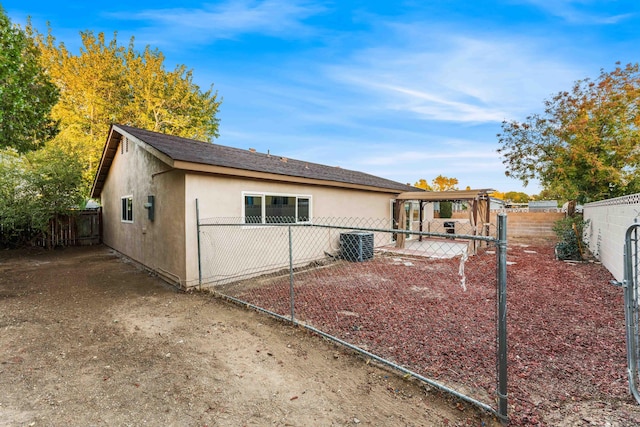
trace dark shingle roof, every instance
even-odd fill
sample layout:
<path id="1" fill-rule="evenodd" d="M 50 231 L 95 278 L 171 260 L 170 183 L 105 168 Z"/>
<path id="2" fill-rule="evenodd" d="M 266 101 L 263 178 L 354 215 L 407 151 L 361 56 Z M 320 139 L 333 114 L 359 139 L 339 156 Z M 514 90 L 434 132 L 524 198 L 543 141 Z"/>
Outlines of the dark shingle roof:
<path id="1" fill-rule="evenodd" d="M 122 125 L 115 125 L 115 127 L 121 129 L 149 145 L 173 160 L 259 172 L 329 181 L 340 183 L 361 185 L 393 190 L 400 192 L 411 191 L 421 191 L 413 187 L 390 180 L 361 172 L 292 159 L 284 159 L 278 156 L 261 153 L 173 136 Z"/>

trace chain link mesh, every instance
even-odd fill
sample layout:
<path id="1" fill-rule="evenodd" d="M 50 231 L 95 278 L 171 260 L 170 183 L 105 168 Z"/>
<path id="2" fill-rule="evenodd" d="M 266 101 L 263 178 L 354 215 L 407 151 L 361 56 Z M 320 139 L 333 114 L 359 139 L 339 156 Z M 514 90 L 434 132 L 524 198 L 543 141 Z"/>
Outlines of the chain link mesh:
<path id="1" fill-rule="evenodd" d="M 494 406 L 496 389 L 496 341 L 497 273 L 496 238 L 476 236 L 470 224 L 452 221 L 424 222 L 422 232 L 394 229 L 388 220 L 345 218 L 314 219 L 312 224 L 246 224 L 239 218 L 214 218 L 200 222 L 202 285 L 218 293 L 310 326 L 481 402 Z M 420 224 L 413 223 L 412 230 L 420 230 Z"/>

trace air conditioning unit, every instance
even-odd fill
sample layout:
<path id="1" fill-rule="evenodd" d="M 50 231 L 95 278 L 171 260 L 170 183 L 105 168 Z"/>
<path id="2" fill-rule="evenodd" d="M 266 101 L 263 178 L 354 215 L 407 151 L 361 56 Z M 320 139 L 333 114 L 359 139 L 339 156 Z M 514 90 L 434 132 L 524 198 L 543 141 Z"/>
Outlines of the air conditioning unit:
<path id="1" fill-rule="evenodd" d="M 374 246 L 374 236 L 372 232 L 353 231 L 340 233 L 340 244 L 342 257 L 349 261 L 362 262 L 373 258 Z"/>

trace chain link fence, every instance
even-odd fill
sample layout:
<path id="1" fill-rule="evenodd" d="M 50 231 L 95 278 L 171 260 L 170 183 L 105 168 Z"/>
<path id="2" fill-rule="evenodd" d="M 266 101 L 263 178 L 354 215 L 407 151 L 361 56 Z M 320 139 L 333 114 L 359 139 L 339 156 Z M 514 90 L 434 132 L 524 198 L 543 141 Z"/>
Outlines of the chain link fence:
<path id="1" fill-rule="evenodd" d="M 387 220 L 360 219 L 314 218 L 312 223 L 289 223 L 285 217 L 266 224 L 252 223 L 245 218 L 198 219 L 200 286 L 224 297 L 295 323 L 362 353 L 367 357 L 391 367 L 506 419 L 506 215 L 502 224 L 504 237 L 476 236 L 468 224 L 444 221 L 434 224 L 411 224 L 411 230 L 397 229 Z"/>

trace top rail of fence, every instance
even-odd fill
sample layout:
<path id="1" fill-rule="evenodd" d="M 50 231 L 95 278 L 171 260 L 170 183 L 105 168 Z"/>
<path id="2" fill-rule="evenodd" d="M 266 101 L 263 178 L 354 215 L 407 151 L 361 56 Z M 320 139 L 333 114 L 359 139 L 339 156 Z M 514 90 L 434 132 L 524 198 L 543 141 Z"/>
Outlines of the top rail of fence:
<path id="1" fill-rule="evenodd" d="M 490 242 L 497 242 L 498 238 L 494 236 L 488 236 L 477 234 L 468 234 L 446 233 L 380 227 L 358 224 L 359 218 L 323 218 L 319 220 L 303 222 L 286 221 L 265 223 L 255 222 L 245 222 L 244 218 L 206 218 L 200 220 L 199 227 L 231 226 L 236 227 L 240 226 L 253 228 L 266 227 L 322 228 L 342 230 L 356 230 L 385 233 L 400 233 L 420 237 L 458 238 L 463 239 Z M 388 220 L 376 220 L 362 219 L 364 221 L 368 221 L 380 223 L 383 221 L 388 223 Z M 455 218 L 450 221 L 454 222 Z M 348 221 L 352 221 L 351 225 Z"/>

